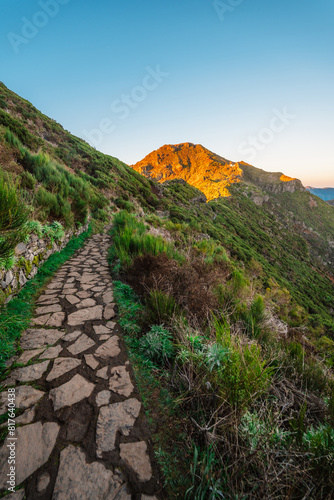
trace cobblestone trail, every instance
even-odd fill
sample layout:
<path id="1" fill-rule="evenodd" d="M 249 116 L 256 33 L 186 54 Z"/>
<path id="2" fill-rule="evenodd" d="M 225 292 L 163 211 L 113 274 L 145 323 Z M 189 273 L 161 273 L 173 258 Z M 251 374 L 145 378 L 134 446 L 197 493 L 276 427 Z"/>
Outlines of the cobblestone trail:
<path id="1" fill-rule="evenodd" d="M 38 300 L 38 306 L 30 328 L 22 335 L 21 342 L 23 353 L 15 359 L 17 365 L 9 372 L 0 394 L 0 415 L 7 412 L 8 388 L 15 388 L 17 414 L 15 436 L 15 482 L 20 490 L 5 497 L 9 500 L 129 500 L 154 500 L 159 489 L 158 471 L 154 463 L 148 429 L 139 395 L 134 383 L 114 308 L 112 283 L 106 258 L 107 250 L 112 243 L 107 235 L 96 235 L 70 260 L 58 272 Z M 0 449 L 0 492 L 7 490 L 9 474 L 9 435 Z M 8 427 L 7 421 L 2 427 Z"/>

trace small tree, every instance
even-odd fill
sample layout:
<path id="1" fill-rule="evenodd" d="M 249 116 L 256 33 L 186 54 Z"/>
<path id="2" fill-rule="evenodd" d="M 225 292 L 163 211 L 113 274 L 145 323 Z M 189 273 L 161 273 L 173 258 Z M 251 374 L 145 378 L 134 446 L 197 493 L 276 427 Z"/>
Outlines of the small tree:
<path id="1" fill-rule="evenodd" d="M 27 234 L 27 222 L 29 214 L 29 210 L 23 200 L 22 195 L 19 189 L 18 184 L 13 181 L 8 174 L 0 170 L 0 266 L 3 261 L 12 255 L 17 244 L 23 241 Z"/>

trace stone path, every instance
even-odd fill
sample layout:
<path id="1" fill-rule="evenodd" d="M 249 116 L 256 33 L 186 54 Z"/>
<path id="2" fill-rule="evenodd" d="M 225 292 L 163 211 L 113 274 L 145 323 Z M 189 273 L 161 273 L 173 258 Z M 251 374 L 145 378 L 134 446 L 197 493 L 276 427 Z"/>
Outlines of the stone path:
<path id="1" fill-rule="evenodd" d="M 159 488 L 158 470 L 154 462 L 147 424 L 121 336 L 121 328 L 117 325 L 111 279 L 106 258 L 107 249 L 111 244 L 110 238 L 104 235 L 96 235 L 69 261 L 57 273 L 38 300 L 35 316 L 29 329 L 22 335 L 21 342 L 23 353 L 14 359 L 15 365 L 8 373 L 0 394 L 0 416 L 7 412 L 9 388 L 15 388 L 16 419 L 15 440 L 11 442 L 9 434 L 0 448 L 0 494 L 7 490 L 8 484 L 10 444 L 15 442 L 15 483 L 20 490 L 5 497 L 9 500 L 36 499 L 71 500 L 99 500 L 156 499 Z M 8 430 L 8 422 L 1 426 Z"/>

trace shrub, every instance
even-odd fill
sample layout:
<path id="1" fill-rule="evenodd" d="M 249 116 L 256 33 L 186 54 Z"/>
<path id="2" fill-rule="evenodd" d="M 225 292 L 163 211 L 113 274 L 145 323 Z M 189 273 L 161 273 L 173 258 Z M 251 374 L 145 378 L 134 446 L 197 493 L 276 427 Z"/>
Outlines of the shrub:
<path id="1" fill-rule="evenodd" d="M 140 353 L 151 361 L 160 365 L 173 356 L 174 352 L 174 348 L 172 342 L 172 334 L 166 329 L 160 325 L 159 326 L 155 325 L 150 328 L 149 332 L 140 339 L 139 343 L 139 347 Z"/>

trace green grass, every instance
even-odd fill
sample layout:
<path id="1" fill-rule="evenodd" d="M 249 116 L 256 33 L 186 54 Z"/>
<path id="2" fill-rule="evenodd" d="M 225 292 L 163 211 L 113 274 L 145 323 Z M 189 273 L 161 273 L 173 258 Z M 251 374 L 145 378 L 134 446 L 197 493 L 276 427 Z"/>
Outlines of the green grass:
<path id="1" fill-rule="evenodd" d="M 50 279 L 56 272 L 77 250 L 83 246 L 86 240 L 91 234 L 91 229 L 85 232 L 70 241 L 63 250 L 52 255 L 39 269 L 35 277 L 26 284 L 16 297 L 0 310 L 0 374 L 4 372 L 6 361 L 16 353 L 16 344 L 22 332 L 28 327 L 34 311 L 35 303 L 43 288 Z"/>

